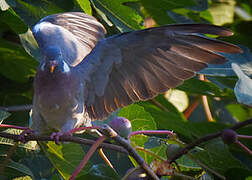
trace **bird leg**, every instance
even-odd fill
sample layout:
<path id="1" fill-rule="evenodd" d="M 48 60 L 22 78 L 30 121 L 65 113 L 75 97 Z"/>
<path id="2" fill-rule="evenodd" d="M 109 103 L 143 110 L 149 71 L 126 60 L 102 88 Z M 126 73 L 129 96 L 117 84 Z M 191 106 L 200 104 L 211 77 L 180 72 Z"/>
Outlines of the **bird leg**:
<path id="1" fill-rule="evenodd" d="M 60 137 L 64 135 L 68 136 L 72 136 L 72 134 L 78 132 L 86 130 L 100 129 L 102 127 L 98 126 L 91 126 L 87 127 L 82 127 L 74 128 L 68 131 L 63 131 L 55 132 L 50 135 L 50 138 L 55 141 L 56 144 L 59 145 L 59 141 Z"/>

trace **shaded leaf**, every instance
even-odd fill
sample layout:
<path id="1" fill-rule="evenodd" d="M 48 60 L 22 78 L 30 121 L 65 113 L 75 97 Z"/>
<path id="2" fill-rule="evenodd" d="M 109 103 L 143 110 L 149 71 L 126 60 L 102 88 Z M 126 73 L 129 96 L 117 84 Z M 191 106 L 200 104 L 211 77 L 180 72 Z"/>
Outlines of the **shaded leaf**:
<path id="1" fill-rule="evenodd" d="M 192 155 L 199 160 L 210 168 L 214 170 L 223 175 L 229 170 L 235 168 L 239 168 L 247 170 L 250 170 L 245 166 L 238 160 L 229 152 L 227 147 L 222 141 L 217 139 L 207 143 L 204 147 L 204 150 L 198 152 Z"/>
<path id="2" fill-rule="evenodd" d="M 53 142 L 49 142 L 45 144 L 46 143 L 41 142 L 40 145 L 48 158 L 49 158 L 54 167 L 55 167 L 64 179 L 69 179 L 71 175 L 77 167 L 81 161 L 85 154 L 83 150 L 82 149 L 81 145 L 73 143 L 72 143 L 57 145 Z M 80 171 L 79 176 L 83 175 L 87 173 L 90 167 L 90 163 L 87 163 L 85 167 Z"/>
<path id="3" fill-rule="evenodd" d="M 135 0 L 119 0 L 115 1 L 105 0 L 92 0 L 91 2 L 99 9 L 105 13 L 108 17 L 116 26 L 121 32 L 129 31 L 143 28 L 143 19 L 136 11 L 129 7 L 123 4 L 125 2 L 135 2 Z"/>
<path id="4" fill-rule="evenodd" d="M 2 12 L 0 10 L 0 21 L 8 25 L 12 30 L 13 31 L 18 34 L 21 33 L 23 33 L 27 31 L 27 27 L 21 18 L 17 15 L 14 10 L 10 8 L 8 9 L 7 10 Z"/>
<path id="5" fill-rule="evenodd" d="M 193 0 L 175 0 L 177 1 L 169 0 L 164 0 L 160 1 L 157 3 L 153 3 L 153 1 L 151 0 L 140 0 L 141 3 L 145 9 L 158 24 L 161 25 L 173 23 L 175 22 L 168 16 L 168 11 L 174 9 L 192 6 L 195 6 L 196 4 L 197 3 Z"/>
<path id="6" fill-rule="evenodd" d="M 181 85 L 176 88 L 179 89 L 191 94 L 205 95 L 212 96 L 216 97 L 216 96 L 220 97 L 223 96 L 227 96 L 234 97 L 234 96 L 233 92 L 227 89 L 223 89 L 223 90 L 214 84 L 210 82 L 202 81 L 195 78 L 194 78 L 187 80 Z"/>
<path id="7" fill-rule="evenodd" d="M 33 180 L 34 178 L 33 173 L 31 171 L 28 167 L 20 163 L 15 162 L 11 160 L 9 160 L 9 161 L 5 168 L 4 175 L 8 175 L 8 177 L 14 177 L 12 178 L 20 176 L 28 175 L 32 177 Z"/>
<path id="8" fill-rule="evenodd" d="M 38 65 L 36 61 L 29 56 L 22 48 L 22 47 L 17 44 L 11 43 L 4 40 L 0 39 L 0 58 L 1 60 L 0 73 L 6 77 L 12 80 L 20 82 L 25 82 L 29 80 L 29 78 L 35 75 L 37 65 Z"/>

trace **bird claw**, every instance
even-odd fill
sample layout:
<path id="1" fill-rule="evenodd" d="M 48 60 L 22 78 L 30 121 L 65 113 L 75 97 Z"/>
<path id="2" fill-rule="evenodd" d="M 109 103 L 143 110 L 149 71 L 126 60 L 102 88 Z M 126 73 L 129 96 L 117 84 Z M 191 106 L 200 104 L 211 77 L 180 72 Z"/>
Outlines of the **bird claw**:
<path id="1" fill-rule="evenodd" d="M 24 129 L 22 133 L 18 136 L 18 140 L 25 144 L 25 143 L 29 142 L 26 140 L 26 136 L 28 136 L 34 134 L 34 131 L 29 128 L 25 129 Z"/>
<path id="2" fill-rule="evenodd" d="M 54 140 L 55 142 L 55 144 L 59 145 L 60 144 L 59 141 L 61 140 L 59 140 L 61 136 L 65 135 L 70 136 L 73 134 L 70 132 L 65 132 L 59 131 L 61 132 L 55 132 L 50 135 L 50 139 Z"/>

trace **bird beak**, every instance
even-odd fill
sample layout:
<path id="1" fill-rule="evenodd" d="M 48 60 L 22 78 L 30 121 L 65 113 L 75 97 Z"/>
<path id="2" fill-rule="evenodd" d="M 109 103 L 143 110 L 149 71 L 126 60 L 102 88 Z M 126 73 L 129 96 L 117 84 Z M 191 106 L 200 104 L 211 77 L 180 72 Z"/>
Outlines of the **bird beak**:
<path id="1" fill-rule="evenodd" d="M 50 72 L 53 73 L 56 65 L 55 63 L 52 63 L 50 67 Z"/>

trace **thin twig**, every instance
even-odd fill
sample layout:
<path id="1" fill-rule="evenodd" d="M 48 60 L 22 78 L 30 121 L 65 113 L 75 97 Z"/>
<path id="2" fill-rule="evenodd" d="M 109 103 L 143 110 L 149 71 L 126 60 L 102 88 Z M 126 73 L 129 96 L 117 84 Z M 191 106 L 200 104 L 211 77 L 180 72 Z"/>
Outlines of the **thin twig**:
<path id="1" fill-rule="evenodd" d="M 102 147 L 101 149 L 100 147 L 98 151 L 99 153 L 99 154 L 101 157 L 105 162 L 108 166 L 115 170 L 112 164 L 103 151 Z"/>
<path id="2" fill-rule="evenodd" d="M 83 159 L 79 165 L 75 170 L 72 175 L 71 174 L 70 180 L 74 180 L 75 178 L 83 168 L 91 157 L 92 155 L 100 145 L 102 142 L 106 140 L 106 136 L 100 136 L 96 141 L 90 148 L 89 150 L 85 155 Z"/>
<path id="3" fill-rule="evenodd" d="M 159 179 L 155 173 L 152 170 L 145 162 L 142 158 L 130 144 L 129 142 L 121 137 L 111 128 L 107 125 L 104 125 L 100 131 L 107 136 L 113 139 L 114 140 L 126 149 L 129 153 L 136 161 L 146 172 L 151 178 L 155 180 L 159 180 Z"/>
<path id="4" fill-rule="evenodd" d="M 238 138 L 247 139 L 252 139 L 252 136 L 244 135 L 242 135 L 238 134 L 237 136 Z"/>
<path id="5" fill-rule="evenodd" d="M 28 110 L 32 109 L 32 105 L 28 104 L 30 105 L 22 105 L 8 106 L 6 107 L 0 106 L 0 110 L 12 112 L 19 111 L 30 111 Z"/>
<path id="6" fill-rule="evenodd" d="M 225 129 L 221 131 L 216 133 L 209 134 L 203 137 L 198 139 L 191 143 L 187 145 L 176 153 L 169 161 L 169 163 L 171 163 L 175 161 L 175 160 L 179 158 L 183 155 L 187 153 L 188 151 L 192 149 L 196 146 L 197 146 L 203 142 L 205 142 L 211 140 L 220 136 L 221 136 L 222 133 Z M 252 118 L 250 119 L 249 119 L 245 121 L 238 123 L 233 126 L 229 128 L 227 128 L 227 129 L 231 129 L 236 130 L 249 124 L 252 124 Z"/>
<path id="7" fill-rule="evenodd" d="M 202 101 L 204 109 L 205 110 L 206 116 L 209 122 L 214 122 L 211 112 L 207 98 L 207 97 L 206 95 L 202 95 Z M 199 79 L 203 81 L 205 81 L 205 76 L 203 74 L 199 74 Z"/>
<path id="8" fill-rule="evenodd" d="M 241 145 L 241 148 L 251 155 L 252 155 L 252 151 L 239 141 L 234 142 L 239 145 L 240 147 Z"/>
<path id="9" fill-rule="evenodd" d="M 199 97 L 197 97 L 189 107 L 185 110 L 184 115 L 186 119 L 188 119 L 192 113 L 197 107 L 199 104 L 201 99 L 200 95 Z"/>

